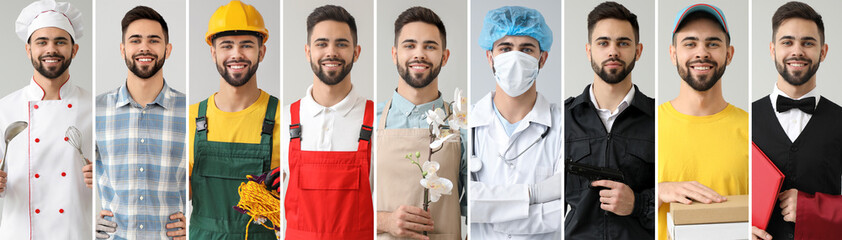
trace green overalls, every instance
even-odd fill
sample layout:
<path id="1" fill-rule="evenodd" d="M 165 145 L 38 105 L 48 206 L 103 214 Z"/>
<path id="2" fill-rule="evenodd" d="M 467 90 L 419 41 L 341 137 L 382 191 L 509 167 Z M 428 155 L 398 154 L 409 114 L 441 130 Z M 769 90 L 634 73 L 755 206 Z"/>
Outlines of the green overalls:
<path id="1" fill-rule="evenodd" d="M 233 208 L 239 201 L 238 189 L 241 183 L 246 181 L 246 175 L 257 175 L 270 170 L 272 155 L 274 120 L 278 102 L 277 98 L 270 96 L 261 133 L 261 140 L 260 144 L 221 142 L 207 141 L 207 122 L 213 119 L 206 119 L 207 99 L 200 103 L 196 120 L 196 128 L 194 146 L 194 162 L 193 173 L 190 180 L 193 192 L 193 207 L 189 230 L 191 239 L 213 240 L 222 239 L 240 240 L 244 239 L 250 216 L 240 213 Z M 252 223 L 249 228 L 248 235 L 250 239 L 277 239 L 274 231 L 267 229 L 261 225 Z M 216 129 L 216 131 L 224 131 L 227 129 Z"/>

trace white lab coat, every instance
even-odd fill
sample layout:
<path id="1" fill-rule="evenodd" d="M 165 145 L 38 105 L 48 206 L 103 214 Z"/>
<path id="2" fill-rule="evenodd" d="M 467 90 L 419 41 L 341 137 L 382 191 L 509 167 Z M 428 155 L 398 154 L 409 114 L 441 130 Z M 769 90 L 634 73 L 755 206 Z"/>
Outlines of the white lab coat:
<path id="1" fill-rule="evenodd" d="M 82 158 L 71 144 L 65 141 L 65 132 L 69 126 L 75 126 L 82 134 L 82 150 L 86 157 L 90 159 L 92 128 L 92 97 L 90 93 L 68 82 L 60 88 L 60 100 L 42 100 L 44 93 L 35 81 L 31 79 L 29 85 L 0 99 L 0 136 L 11 122 L 26 121 L 30 125 L 9 143 L 7 159 L 7 189 L 0 196 L 4 198 L 2 217 L 0 224 L 0 239 L 92 239 L 91 192 L 85 185 L 82 172 Z M 5 142 L 0 140 L 0 158 L 5 148 Z"/>
<path id="2" fill-rule="evenodd" d="M 562 207 L 561 199 L 546 203 L 529 205 L 528 184 L 537 183 L 561 171 L 562 138 L 561 133 L 561 109 L 555 104 L 551 104 L 539 93 L 533 108 L 520 122 L 510 138 L 492 109 L 493 91 L 484 97 L 470 110 L 469 127 L 473 128 L 473 147 L 470 151 L 469 168 L 471 172 L 471 181 L 469 185 L 469 198 L 471 229 L 470 239 L 561 239 Z M 510 145 L 512 147 L 506 155 L 510 159 L 523 152 L 514 162 L 514 166 L 510 167 L 500 157 Z M 527 151 L 527 147 L 538 139 L 540 140 Z M 549 132 L 542 140 L 541 136 L 549 127 Z"/>

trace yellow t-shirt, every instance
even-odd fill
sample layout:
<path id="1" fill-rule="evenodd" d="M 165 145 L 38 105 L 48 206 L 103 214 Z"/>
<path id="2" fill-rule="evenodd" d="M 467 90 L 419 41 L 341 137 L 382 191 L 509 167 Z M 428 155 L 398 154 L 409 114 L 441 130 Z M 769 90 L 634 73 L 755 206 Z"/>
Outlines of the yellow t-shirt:
<path id="1" fill-rule="evenodd" d="M 707 116 L 691 116 L 680 113 L 668 102 L 659 106 L 658 133 L 658 182 L 695 181 L 709 187 L 723 196 L 748 194 L 749 189 L 748 154 L 749 143 L 748 138 L 748 113 L 730 104 L 723 111 Z M 669 210 L 669 203 L 664 203 L 659 209 L 659 228 L 658 239 L 667 239 L 667 231 L 666 214 Z"/>
<path id="2" fill-rule="evenodd" d="M 225 112 L 217 108 L 215 101 L 215 94 L 209 97 L 206 111 L 206 115 L 208 119 L 208 141 L 259 144 L 261 140 L 261 135 L 263 123 L 270 95 L 262 90 L 257 101 L 247 108 L 237 112 Z M 189 170 L 192 177 L 192 168 L 194 164 L 194 152 L 193 150 L 196 125 L 195 119 L 198 115 L 199 103 L 190 105 L 189 111 Z M 279 167 L 280 163 L 280 111 L 282 107 L 278 104 L 275 115 L 275 126 L 273 132 L 273 142 L 271 168 Z"/>

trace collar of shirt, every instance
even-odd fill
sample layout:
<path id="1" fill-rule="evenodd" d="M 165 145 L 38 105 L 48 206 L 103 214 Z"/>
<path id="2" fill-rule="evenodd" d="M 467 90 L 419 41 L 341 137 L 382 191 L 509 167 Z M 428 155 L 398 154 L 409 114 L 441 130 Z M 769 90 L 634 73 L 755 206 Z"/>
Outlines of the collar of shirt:
<path id="1" fill-rule="evenodd" d="M 174 90 L 169 87 L 164 80 L 163 86 L 161 90 L 156 97 L 154 101 L 146 105 L 148 106 L 157 105 L 166 109 L 169 109 L 173 107 L 175 103 L 175 97 Z M 144 106 L 140 106 L 140 104 L 133 100 L 127 88 L 127 83 L 124 83 L 120 88 L 117 93 L 116 100 L 116 107 L 123 107 L 129 105 L 136 108 L 144 108 Z"/>
<path id="2" fill-rule="evenodd" d="M 629 102 L 628 107 L 632 107 L 637 109 L 650 116 L 654 116 L 654 108 L 651 101 L 647 101 L 649 98 L 640 91 L 636 85 L 634 85 L 632 95 L 634 95 Z M 590 102 L 590 91 L 590 85 L 585 87 L 582 94 L 576 97 L 571 101 L 573 101 L 568 108 L 569 111 L 580 105 L 584 104 L 589 107 L 586 103 Z"/>
<path id="3" fill-rule="evenodd" d="M 772 92 L 769 96 L 771 101 L 772 107 L 775 113 L 779 113 L 777 111 L 776 101 L 778 96 L 783 96 L 791 99 L 798 100 L 810 97 L 815 97 L 816 99 L 815 104 L 818 105 L 820 98 L 817 87 L 808 92 L 799 98 L 793 98 L 789 96 L 777 87 L 777 82 L 773 84 L 773 88 Z M 797 111 L 802 112 L 798 108 L 794 108 L 789 111 Z"/>
<path id="4" fill-rule="evenodd" d="M 34 76 L 30 79 L 30 83 L 26 88 L 26 96 L 28 101 L 38 101 L 43 100 L 44 96 L 45 96 L 45 92 L 41 86 L 34 80 Z M 70 82 L 70 78 L 60 87 L 59 94 L 59 99 L 66 98 L 73 98 L 78 93 Z"/>
<path id="5" fill-rule="evenodd" d="M 427 110 L 432 110 L 436 108 L 443 108 L 444 102 L 441 97 L 441 95 L 439 92 L 439 97 L 434 100 L 430 102 L 421 104 L 419 105 L 415 105 L 411 102 L 403 97 L 395 91 L 392 96 L 392 100 L 391 105 L 389 111 L 391 112 L 389 116 L 391 116 L 395 113 L 403 117 L 411 115 L 413 113 L 420 113 L 426 115 Z"/>
<path id="6" fill-rule="evenodd" d="M 605 115 L 605 118 L 620 115 L 618 114 L 622 112 L 629 106 L 633 99 L 635 92 L 635 87 L 630 88 L 630 89 L 624 97 L 618 106 L 617 105 L 616 111 L 612 112 L 608 109 L 603 108 L 599 108 L 599 106 L 596 100 L 595 96 L 593 92 L 593 87 L 592 83 L 589 87 L 589 96 L 590 100 L 596 109 L 602 119 Z"/>
<path id="7" fill-rule="evenodd" d="M 551 128 L 557 126 L 552 126 L 551 105 L 540 93 L 537 93 L 537 98 L 533 107 L 521 121 L 513 135 L 519 131 L 527 128 L 530 123 L 537 123 Z M 478 127 L 493 124 L 496 118 L 493 107 L 493 102 L 494 92 L 492 91 L 476 103 L 476 105 L 470 110 L 469 127 Z"/>
<path id="8" fill-rule="evenodd" d="M 301 105 L 300 110 L 302 115 L 308 114 L 308 116 L 316 116 L 328 112 L 337 112 L 343 117 L 347 115 L 355 106 L 358 101 L 362 99 L 362 97 L 356 93 L 353 86 L 351 90 L 341 101 L 334 105 L 329 107 L 325 107 L 321 105 L 315 101 L 312 95 L 312 91 L 313 85 L 311 85 L 307 88 L 305 97 L 301 99 Z"/>

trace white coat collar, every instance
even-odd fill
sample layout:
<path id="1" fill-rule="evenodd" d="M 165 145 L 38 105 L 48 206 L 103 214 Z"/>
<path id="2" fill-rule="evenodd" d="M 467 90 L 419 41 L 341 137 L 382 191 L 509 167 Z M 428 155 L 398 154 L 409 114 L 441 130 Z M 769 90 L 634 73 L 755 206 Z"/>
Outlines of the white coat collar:
<path id="1" fill-rule="evenodd" d="M 471 110 L 469 128 L 491 125 L 497 118 L 494 112 L 492 99 L 494 95 L 494 90 L 479 100 Z M 537 93 L 537 98 L 533 107 L 527 115 L 522 120 L 515 132 L 520 131 L 524 123 L 535 123 L 550 127 L 554 127 L 552 124 L 551 108 L 550 104 L 541 93 Z"/>
<path id="2" fill-rule="evenodd" d="M 35 81 L 33 76 L 30 80 L 30 84 L 25 87 L 26 97 L 26 101 L 42 101 L 45 95 L 45 92 L 41 86 Z M 61 87 L 59 93 L 59 100 L 66 98 L 72 98 L 76 93 L 75 89 L 71 83 L 69 78 Z"/>

